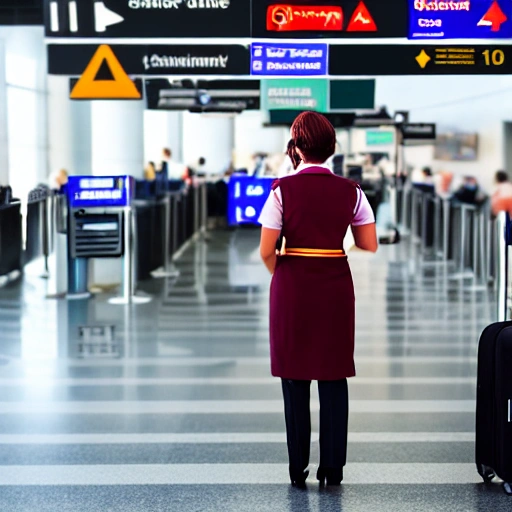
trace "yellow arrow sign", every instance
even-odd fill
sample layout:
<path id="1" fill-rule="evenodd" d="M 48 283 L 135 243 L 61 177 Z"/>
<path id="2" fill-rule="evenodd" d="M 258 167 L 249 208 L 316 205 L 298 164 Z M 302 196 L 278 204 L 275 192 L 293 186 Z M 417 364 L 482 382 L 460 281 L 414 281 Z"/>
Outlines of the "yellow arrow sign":
<path id="1" fill-rule="evenodd" d="M 110 46 L 101 44 L 82 75 L 71 92 L 70 99 L 141 99 L 141 95 L 134 83 L 125 72 Z M 97 74 L 104 62 L 109 68 L 113 78 L 112 80 L 96 80 Z"/>

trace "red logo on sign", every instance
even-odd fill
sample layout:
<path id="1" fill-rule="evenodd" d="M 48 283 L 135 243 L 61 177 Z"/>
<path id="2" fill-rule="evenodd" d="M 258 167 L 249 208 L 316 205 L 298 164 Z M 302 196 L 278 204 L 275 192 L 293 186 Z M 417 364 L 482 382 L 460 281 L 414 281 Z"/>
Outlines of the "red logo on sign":
<path id="1" fill-rule="evenodd" d="M 490 26 L 492 32 L 497 32 L 500 30 L 501 24 L 507 21 L 508 19 L 496 0 L 495 0 L 489 9 L 483 17 L 477 24 L 477 26 Z"/>
<path id="2" fill-rule="evenodd" d="M 354 12 L 347 28 L 347 32 L 372 32 L 377 31 L 377 27 L 375 22 L 372 17 L 363 1 L 360 2 Z"/>
<path id="3" fill-rule="evenodd" d="M 270 5 L 267 10 L 267 31 L 331 31 L 342 30 L 343 18 L 343 13 L 341 7 L 333 6 L 304 6 L 280 5 Z"/>

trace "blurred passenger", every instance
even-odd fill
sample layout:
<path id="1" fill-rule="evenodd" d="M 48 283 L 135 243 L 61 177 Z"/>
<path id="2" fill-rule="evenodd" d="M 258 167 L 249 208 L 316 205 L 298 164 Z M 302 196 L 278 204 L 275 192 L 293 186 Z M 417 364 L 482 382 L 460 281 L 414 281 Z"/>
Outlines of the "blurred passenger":
<path id="1" fill-rule="evenodd" d="M 432 173 L 431 167 L 424 167 L 421 172 L 421 177 L 420 181 L 413 182 L 413 187 L 427 193 L 432 193 L 435 191 L 434 184 L 434 179 Z"/>
<path id="2" fill-rule="evenodd" d="M 450 192 L 451 187 L 453 179 L 453 173 L 446 171 L 439 171 L 434 178 L 435 186 L 437 194 L 442 197 L 446 197 Z"/>
<path id="3" fill-rule="evenodd" d="M 150 181 L 155 181 L 156 177 L 156 167 L 154 162 L 149 162 L 146 167 L 144 171 L 144 176 L 145 180 Z"/>
<path id="4" fill-rule="evenodd" d="M 469 204 L 478 206 L 482 204 L 486 199 L 485 195 L 481 189 L 475 177 L 471 176 L 465 176 L 461 185 L 457 191 L 453 194 L 452 198 L 457 201 L 461 203 Z"/>
<path id="5" fill-rule="evenodd" d="M 416 167 L 412 169 L 411 176 L 411 182 L 413 185 L 418 184 L 423 184 L 425 176 L 422 169 Z"/>
<path id="6" fill-rule="evenodd" d="M 64 192 L 66 188 L 68 181 L 68 173 L 66 169 L 61 169 L 52 173 L 49 178 L 49 185 L 52 190 L 55 190 L 60 192 Z"/>
<path id="7" fill-rule="evenodd" d="M 206 160 L 204 157 L 200 157 L 197 164 L 197 168 L 195 169 L 197 176 L 203 177 L 207 175 L 208 173 L 206 167 Z"/>
<path id="8" fill-rule="evenodd" d="M 512 184 L 506 171 L 501 170 L 496 172 L 495 177 L 495 181 L 496 185 L 495 190 L 491 198 L 491 207 L 493 215 L 497 215 L 500 211 L 505 211 L 512 215 Z"/>
<path id="9" fill-rule="evenodd" d="M 172 159 L 172 151 L 168 148 L 163 148 L 163 159 L 160 168 L 160 172 L 164 172 L 162 176 L 167 180 L 169 179 L 176 180 L 183 180 L 183 181 L 189 177 L 189 173 L 188 169 L 184 164 L 177 162 Z"/>

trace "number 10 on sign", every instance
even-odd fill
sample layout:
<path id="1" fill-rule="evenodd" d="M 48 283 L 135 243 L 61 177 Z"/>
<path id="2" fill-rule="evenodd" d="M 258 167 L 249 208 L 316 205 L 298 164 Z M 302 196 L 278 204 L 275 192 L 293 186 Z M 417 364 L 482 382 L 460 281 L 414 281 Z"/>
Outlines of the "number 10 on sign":
<path id="1" fill-rule="evenodd" d="M 505 60 L 505 55 L 503 51 L 504 50 L 496 49 L 492 51 L 490 50 L 486 50 L 482 52 L 485 60 L 485 65 L 488 66 L 492 65 L 495 66 L 500 66 L 504 64 Z"/>

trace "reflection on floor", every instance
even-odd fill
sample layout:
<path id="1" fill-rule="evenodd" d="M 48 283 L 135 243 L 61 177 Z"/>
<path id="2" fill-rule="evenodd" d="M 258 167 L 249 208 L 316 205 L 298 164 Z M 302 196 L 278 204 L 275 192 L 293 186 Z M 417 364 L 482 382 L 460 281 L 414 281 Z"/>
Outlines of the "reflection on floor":
<path id="1" fill-rule="evenodd" d="M 212 232 L 210 242 L 192 244 L 178 263 L 181 274 L 176 283 L 159 279 L 141 284 L 155 298 L 149 305 L 126 307 L 109 305 L 105 296 L 74 302 L 44 300 L 44 283 L 34 277 L 0 290 L 0 508 L 1 512 L 134 511 L 365 511 L 511 511 L 512 502 L 498 484 L 482 485 L 473 465 L 476 349 L 479 332 L 493 318 L 494 306 L 487 292 L 466 290 L 460 282 L 448 280 L 444 265 L 422 265 L 406 245 L 382 247 L 377 255 L 350 253 L 357 293 L 357 377 L 350 382 L 351 407 L 349 461 L 342 487 L 321 489 L 312 477 L 306 492 L 292 488 L 288 482 L 284 424 L 279 381 L 270 377 L 268 358 L 268 275 L 258 260 L 258 231 Z M 84 339 L 79 336 L 79 326 L 115 326 L 114 343 L 98 345 L 98 338 Z M 317 443 L 314 435 L 311 476 L 318 456 Z M 317 413 L 313 412 L 313 431 L 318 429 Z"/>

